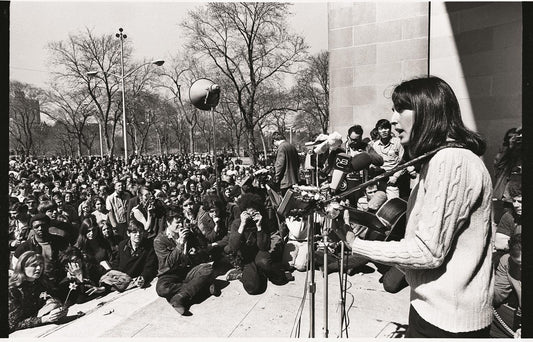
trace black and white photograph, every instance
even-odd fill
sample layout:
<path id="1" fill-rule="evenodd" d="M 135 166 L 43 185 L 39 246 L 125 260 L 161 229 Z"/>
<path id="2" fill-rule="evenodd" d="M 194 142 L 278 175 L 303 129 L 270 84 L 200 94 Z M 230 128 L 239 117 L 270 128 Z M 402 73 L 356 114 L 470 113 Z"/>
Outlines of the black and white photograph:
<path id="1" fill-rule="evenodd" d="M 118 1 L 15 1 L 2 3 L 3 16 L 7 21 L 9 78 L 7 160 L 7 269 L 4 337 L 12 339 L 191 338 L 532 338 L 522 309 L 522 156 L 528 149 L 523 140 L 522 112 L 528 112 L 526 99 L 532 96 L 531 74 L 533 6 L 528 2 L 340 1 L 250 2 Z"/>

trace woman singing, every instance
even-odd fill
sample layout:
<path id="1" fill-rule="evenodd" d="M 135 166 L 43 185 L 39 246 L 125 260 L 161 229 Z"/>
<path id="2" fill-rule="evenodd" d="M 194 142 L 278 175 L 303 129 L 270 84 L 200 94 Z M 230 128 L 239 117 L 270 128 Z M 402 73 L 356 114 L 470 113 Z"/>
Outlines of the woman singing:
<path id="1" fill-rule="evenodd" d="M 410 195 L 407 211 L 407 223 L 405 237 L 399 241 L 370 241 L 352 238 L 348 240 L 353 252 L 381 263 L 396 265 L 404 272 L 411 288 L 409 322 L 406 337 L 455 338 L 488 337 L 492 319 L 493 277 L 491 262 L 492 248 L 491 211 L 492 183 L 488 172 L 480 156 L 484 153 L 486 145 L 478 134 L 467 129 L 462 122 L 458 101 L 451 87 L 437 76 L 410 80 L 397 85 L 392 95 L 393 111 L 392 123 L 402 143 L 408 150 L 410 157 L 414 158 L 452 142 L 462 146 L 442 149 L 429 159 L 424 160 L 420 170 L 420 180 Z"/>

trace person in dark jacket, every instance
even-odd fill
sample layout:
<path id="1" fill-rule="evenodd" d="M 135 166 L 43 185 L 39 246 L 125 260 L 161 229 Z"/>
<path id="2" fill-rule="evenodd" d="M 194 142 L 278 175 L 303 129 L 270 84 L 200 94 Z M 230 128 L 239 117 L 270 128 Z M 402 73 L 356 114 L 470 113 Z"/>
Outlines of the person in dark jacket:
<path id="1" fill-rule="evenodd" d="M 45 313 L 40 311 L 47 302 L 53 287 L 47 280 L 43 273 L 44 267 L 44 258 L 38 253 L 30 250 L 21 254 L 15 266 L 14 273 L 9 280 L 8 293 L 8 303 L 9 311 L 8 320 L 10 332 L 21 329 L 29 328 L 53 322 L 57 322 L 66 315 L 68 310 L 59 305 L 55 305 L 55 309 Z"/>
<path id="2" fill-rule="evenodd" d="M 233 256 L 233 258 L 238 260 L 236 263 L 239 267 L 228 274 L 228 280 L 240 279 L 246 292 L 252 295 L 260 294 L 266 291 L 268 280 L 277 285 L 284 285 L 289 281 L 285 274 L 278 265 L 273 264 L 271 256 L 269 252 L 271 245 L 271 240 L 269 227 L 264 225 L 265 209 L 260 196 L 253 193 L 245 193 L 236 201 L 241 211 L 240 217 L 234 220 L 231 226 L 228 239 L 228 244 L 225 248 L 225 251 Z"/>
<path id="3" fill-rule="evenodd" d="M 125 273 L 132 277 L 132 281 L 138 286 L 142 288 L 148 286 L 155 277 L 157 273 L 158 265 L 157 258 L 151 241 L 145 238 L 146 234 L 145 230 L 142 224 L 137 221 L 132 219 L 128 223 L 127 234 L 128 238 L 119 243 L 115 260 L 113 261 L 112 268 Z"/>
<path id="4" fill-rule="evenodd" d="M 66 276 L 58 283 L 58 297 L 64 302 L 65 306 L 69 306 L 73 304 L 77 304 L 84 303 L 88 301 L 111 291 L 110 287 L 101 286 L 99 283 L 101 276 L 106 273 L 106 269 L 92 259 L 87 257 L 76 247 L 71 246 L 64 251 L 60 253 L 60 263 L 66 272 Z"/>
<path id="5" fill-rule="evenodd" d="M 60 251 L 65 250 L 68 246 L 68 241 L 57 235 L 53 235 L 49 233 L 50 223 L 50 218 L 44 214 L 41 213 L 34 215 L 30 221 L 30 227 L 32 228 L 33 236 L 18 246 L 13 255 L 12 263 L 15 265 L 19 257 L 25 252 L 30 250 L 38 253 L 42 255 L 44 259 L 44 275 L 54 283 L 55 283 L 64 277 L 64 272 L 59 264 L 59 255 Z"/>
<path id="6" fill-rule="evenodd" d="M 293 145 L 286 141 L 284 136 L 278 132 L 274 132 L 272 139 L 275 146 L 277 146 L 277 152 L 275 164 L 275 172 L 274 183 L 278 186 L 283 196 L 292 185 L 298 184 L 298 176 L 300 164 L 298 153 L 296 149 Z"/>
<path id="7" fill-rule="evenodd" d="M 178 207 L 171 207 L 167 213 L 167 228 L 154 239 L 154 248 L 159 264 L 156 291 L 159 296 L 167 299 L 174 309 L 182 315 L 190 315 L 189 309 L 192 299 L 208 289 L 211 295 L 220 296 L 220 291 L 214 284 L 214 273 L 212 265 L 206 262 L 208 258 L 205 248 L 208 244 L 202 238 L 202 234 L 191 227 L 188 222 L 180 213 Z"/>

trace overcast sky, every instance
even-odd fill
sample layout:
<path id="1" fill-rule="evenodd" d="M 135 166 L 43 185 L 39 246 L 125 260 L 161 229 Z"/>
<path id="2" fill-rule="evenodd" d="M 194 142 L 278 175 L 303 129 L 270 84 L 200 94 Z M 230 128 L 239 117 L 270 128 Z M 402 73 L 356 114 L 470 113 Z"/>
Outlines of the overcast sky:
<path id="1" fill-rule="evenodd" d="M 188 11 L 201 3 L 171 1 L 161 2 L 138 1 L 134 2 L 118 1 L 63 2 L 41 1 L 12 1 L 10 7 L 10 79 L 44 87 L 49 78 L 47 61 L 49 57 L 46 46 L 49 41 L 67 40 L 69 33 L 78 33 L 88 27 L 97 35 L 108 33 L 115 34 L 121 26 L 133 44 L 135 60 L 168 59 L 182 44 L 183 38 L 179 25 L 186 16 Z M 290 20 L 293 31 L 302 35 L 310 47 L 310 52 L 315 53 L 321 50 L 327 50 L 327 2 L 297 2 L 292 7 L 293 15 Z"/>

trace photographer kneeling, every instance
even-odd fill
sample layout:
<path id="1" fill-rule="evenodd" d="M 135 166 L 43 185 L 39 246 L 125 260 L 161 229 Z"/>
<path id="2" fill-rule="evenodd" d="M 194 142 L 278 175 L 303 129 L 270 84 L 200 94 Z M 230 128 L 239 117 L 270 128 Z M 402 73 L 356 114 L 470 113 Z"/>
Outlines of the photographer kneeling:
<path id="1" fill-rule="evenodd" d="M 284 285 L 289 281 L 279 265 L 274 265 L 269 251 L 271 244 L 271 233 L 268 227 L 263 226 L 265 209 L 260 196 L 256 194 L 249 193 L 245 193 L 236 201 L 241 211 L 240 217 L 235 219 L 232 223 L 229 234 L 229 242 L 225 249 L 226 253 L 231 254 L 238 268 L 228 273 L 228 280 L 240 279 L 247 293 L 252 295 L 261 294 L 266 291 L 268 280 L 277 285 Z"/>

